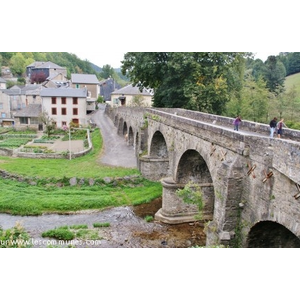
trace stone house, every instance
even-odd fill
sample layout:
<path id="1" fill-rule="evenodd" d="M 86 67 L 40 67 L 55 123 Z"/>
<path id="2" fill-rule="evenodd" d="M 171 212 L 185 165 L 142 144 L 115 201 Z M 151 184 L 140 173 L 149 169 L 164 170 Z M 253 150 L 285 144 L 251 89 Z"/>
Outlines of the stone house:
<path id="1" fill-rule="evenodd" d="M 41 103 L 41 100 L 39 96 L 39 90 L 41 86 L 40 85 L 32 84 L 34 85 L 29 84 L 25 86 L 23 86 L 15 85 L 9 89 L 3 90 L 2 91 L 9 96 L 10 102 L 10 109 L 13 114 L 17 111 L 18 111 L 26 107 L 27 105 L 32 104 Z"/>
<path id="2" fill-rule="evenodd" d="M 43 87 L 50 88 L 70 87 L 70 82 L 66 76 L 62 73 L 55 73 L 47 77 L 47 78 L 42 84 Z"/>
<path id="3" fill-rule="evenodd" d="M 12 126 L 14 123 L 10 107 L 10 97 L 3 91 L 5 90 L 0 90 L 0 125 L 3 126 Z"/>
<path id="4" fill-rule="evenodd" d="M 121 88 L 121 85 L 116 82 L 113 78 L 110 78 L 103 80 L 99 82 L 100 88 L 100 94 L 105 102 L 111 100 L 111 93 Z"/>
<path id="5" fill-rule="evenodd" d="M 43 126 L 44 125 L 40 124 L 39 117 L 42 111 L 42 107 L 41 104 L 29 104 L 29 105 L 19 111 L 15 113 L 14 117 L 15 123 L 15 128 L 18 129 L 26 128 L 30 129 L 39 130 L 43 130 Z"/>
<path id="6" fill-rule="evenodd" d="M 88 125 L 87 118 L 87 105 L 88 93 L 87 88 L 43 88 L 40 93 L 42 100 L 42 110 L 48 113 L 49 117 L 53 119 L 55 124 L 57 128 L 63 128 L 64 126 L 68 126 L 71 121 L 76 124 L 84 126 Z"/>
<path id="7" fill-rule="evenodd" d="M 137 86 L 132 86 L 134 85 L 130 84 L 122 88 L 111 93 L 111 98 L 110 102 L 106 102 L 109 104 L 114 107 L 119 106 L 139 106 L 148 107 L 152 106 L 153 91 L 149 89 L 149 90 L 144 88 L 141 92 Z"/>
<path id="8" fill-rule="evenodd" d="M 96 103 L 97 99 L 100 94 L 100 84 L 95 74 L 71 74 L 71 84 L 73 88 L 86 88 L 88 92 L 88 98 L 87 100 L 88 104 L 87 109 L 89 113 L 95 110 L 96 108 Z"/>
<path id="9" fill-rule="evenodd" d="M 34 81 L 35 77 L 39 76 L 44 78 L 45 79 L 56 74 L 61 73 L 65 76 L 67 76 L 67 71 L 66 67 L 62 67 L 49 61 L 45 62 L 36 61 L 26 67 L 26 76 L 28 77 L 29 81 Z"/>

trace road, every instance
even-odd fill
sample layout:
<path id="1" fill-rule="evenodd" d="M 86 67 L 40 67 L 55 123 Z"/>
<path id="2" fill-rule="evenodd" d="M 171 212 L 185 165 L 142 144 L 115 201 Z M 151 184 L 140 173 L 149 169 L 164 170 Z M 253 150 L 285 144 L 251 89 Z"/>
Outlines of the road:
<path id="1" fill-rule="evenodd" d="M 119 166 L 127 168 L 137 168 L 137 161 L 134 150 L 133 146 L 128 146 L 124 138 L 117 134 L 117 130 L 112 121 L 104 112 L 104 106 L 101 106 L 100 109 L 95 112 L 91 118 L 92 121 L 100 128 L 101 134 L 103 138 L 103 153 L 101 157 L 101 162 L 106 165 Z"/>

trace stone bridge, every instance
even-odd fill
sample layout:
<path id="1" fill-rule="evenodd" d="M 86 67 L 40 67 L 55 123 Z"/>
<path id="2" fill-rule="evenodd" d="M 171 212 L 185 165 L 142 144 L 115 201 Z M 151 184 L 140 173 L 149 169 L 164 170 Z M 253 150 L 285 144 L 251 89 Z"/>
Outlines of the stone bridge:
<path id="1" fill-rule="evenodd" d="M 138 167 L 143 176 L 152 180 L 161 181 L 163 189 L 162 208 L 156 213 L 155 218 L 165 223 L 174 224 L 185 222 L 193 222 L 198 212 L 197 206 L 185 203 L 176 191 L 191 183 L 200 186 L 205 204 L 202 220 L 207 238 L 206 242 L 207 246 L 222 244 L 234 247 L 300 247 L 300 131 L 285 129 L 284 139 L 269 138 L 269 126 L 265 124 L 243 121 L 239 131 L 233 131 L 232 118 L 179 109 L 137 108 L 122 107 L 113 109 L 107 107 L 106 112 L 113 121 L 119 135 L 124 135 L 136 154 Z"/>

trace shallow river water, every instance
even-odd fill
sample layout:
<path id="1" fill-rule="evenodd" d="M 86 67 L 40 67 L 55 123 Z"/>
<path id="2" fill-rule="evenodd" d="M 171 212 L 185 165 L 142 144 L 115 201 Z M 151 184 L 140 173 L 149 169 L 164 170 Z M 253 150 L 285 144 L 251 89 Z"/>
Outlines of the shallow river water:
<path id="1" fill-rule="evenodd" d="M 75 247 L 98 248 L 185 248 L 195 246 L 205 246 L 205 235 L 203 231 L 203 227 L 198 223 L 189 223 L 174 225 L 163 224 L 155 221 L 147 222 L 143 218 L 148 215 L 154 216 L 155 212 L 161 207 L 161 199 L 156 199 L 150 203 L 132 207 L 119 207 L 106 209 L 102 211 L 89 211 L 66 215 L 56 214 L 46 214 L 39 216 L 14 216 L 7 214 L 0 214 L 0 226 L 4 229 L 13 228 L 18 221 L 22 225 L 29 234 L 34 248 L 57 246 L 66 247 L 71 245 Z M 41 236 L 42 232 L 62 226 L 84 224 L 88 225 L 89 229 L 93 229 L 93 223 L 110 223 L 110 227 L 104 227 L 98 228 L 99 240 L 75 240 L 68 242 L 59 242 L 55 240 L 45 239 Z"/>

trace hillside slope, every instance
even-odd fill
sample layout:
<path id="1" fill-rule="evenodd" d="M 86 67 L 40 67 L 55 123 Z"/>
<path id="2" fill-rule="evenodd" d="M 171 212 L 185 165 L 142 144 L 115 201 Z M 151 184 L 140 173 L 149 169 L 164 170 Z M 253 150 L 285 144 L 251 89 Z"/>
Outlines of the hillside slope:
<path id="1" fill-rule="evenodd" d="M 300 97 L 300 73 L 295 73 L 297 74 L 290 75 L 286 77 L 285 82 L 286 91 L 287 91 L 293 87 L 294 86 L 295 86 L 297 93 L 299 99 Z"/>

